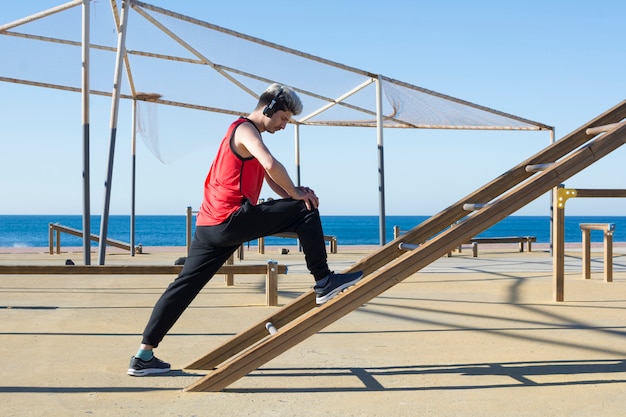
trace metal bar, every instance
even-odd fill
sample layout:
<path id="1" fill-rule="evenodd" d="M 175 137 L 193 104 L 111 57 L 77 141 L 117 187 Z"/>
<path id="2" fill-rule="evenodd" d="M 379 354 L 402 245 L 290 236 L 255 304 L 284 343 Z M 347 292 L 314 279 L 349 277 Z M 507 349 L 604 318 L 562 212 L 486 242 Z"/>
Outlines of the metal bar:
<path id="1" fill-rule="evenodd" d="M 79 5 L 84 4 L 84 0 L 75 0 L 70 2 L 69 2 L 46 10 L 0 26 L 0 32 L 3 32 L 18 26 L 35 21 L 48 16 L 68 9 Z"/>
<path id="2" fill-rule="evenodd" d="M 82 10 L 82 82 L 81 90 L 82 102 L 83 151 L 83 210 L 82 227 L 84 231 L 83 242 L 83 251 L 84 265 L 91 265 L 91 242 L 89 238 L 91 234 L 91 227 L 90 222 L 91 218 L 90 199 L 90 46 L 90 0 L 81 0 L 83 5 Z"/>
<path id="3" fill-rule="evenodd" d="M 549 168 L 552 164 L 553 163 L 547 163 L 545 164 L 539 164 L 529 165 L 525 168 L 527 172 L 539 172 Z"/>
<path id="4" fill-rule="evenodd" d="M 299 122 L 305 122 L 310 119 L 336 105 L 339 104 L 349 97 L 363 89 L 373 83 L 376 79 L 371 78 L 366 81 L 360 85 L 347 92 L 318 109 L 306 116 L 300 119 Z"/>
<path id="5" fill-rule="evenodd" d="M 122 70 L 124 52 L 128 18 L 128 1 L 124 0 L 122 4 L 122 13 L 121 11 L 122 21 L 121 30 L 118 34 L 118 50 L 117 54 L 112 99 L 110 126 L 111 130 L 109 145 L 107 177 L 106 178 L 104 205 L 101 221 L 101 225 L 100 236 L 102 241 L 106 241 L 108 229 L 108 222 L 110 203 L 112 180 L 114 158 L 120 95 Z M 99 247 L 99 256 L 98 261 L 99 265 L 104 265 L 106 253 L 106 245 L 101 244 Z"/>
<path id="6" fill-rule="evenodd" d="M 551 256 L 553 253 L 553 225 L 554 209 L 553 205 L 554 201 L 554 188 L 550 190 L 549 199 L 550 203 L 549 204 L 549 219 L 550 217 L 549 224 L 549 252 Z M 550 135 L 550 146 L 554 145 L 555 141 L 555 129 L 554 127 L 549 131 Z"/>
<path id="7" fill-rule="evenodd" d="M 136 210 L 136 143 L 137 109 L 137 100 L 133 98 L 132 104 L 131 125 L 131 201 L 130 224 L 130 243 L 131 249 L 130 253 L 131 257 L 135 255 L 135 237 L 136 229 L 135 231 L 136 220 L 135 216 Z"/>
<path id="8" fill-rule="evenodd" d="M 598 134 L 607 132 L 621 126 L 626 124 L 626 120 L 624 122 L 608 124 L 606 125 L 589 128 L 586 131 L 587 135 L 596 135 Z"/>
<path id="9" fill-rule="evenodd" d="M 376 99 L 377 121 L 377 136 L 378 158 L 379 182 L 379 242 L 381 246 L 384 246 L 386 242 L 386 224 L 385 201 L 385 189 L 384 166 L 383 124 L 382 90 L 382 86 L 380 76 L 376 80 Z"/>
<path id="10" fill-rule="evenodd" d="M 130 63 L 128 57 L 128 50 L 124 55 L 124 63 L 125 67 L 130 90 L 133 97 L 136 95 L 135 87 L 131 68 Z M 120 19 L 117 6 L 117 0 L 111 0 L 111 6 L 113 17 L 118 31 L 119 33 L 120 27 Z"/>
<path id="11" fill-rule="evenodd" d="M 294 128 L 294 148 L 295 156 L 296 178 L 296 185 L 301 186 L 301 180 L 300 157 L 300 138 L 299 125 L 295 123 Z"/>

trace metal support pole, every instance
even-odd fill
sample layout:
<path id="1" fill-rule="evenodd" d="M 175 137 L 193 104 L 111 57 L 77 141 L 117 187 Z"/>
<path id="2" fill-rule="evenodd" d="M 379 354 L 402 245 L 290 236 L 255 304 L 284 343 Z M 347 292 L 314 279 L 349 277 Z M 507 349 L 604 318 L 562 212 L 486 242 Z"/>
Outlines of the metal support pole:
<path id="1" fill-rule="evenodd" d="M 83 141 L 83 216 L 82 220 L 83 236 L 83 247 L 84 265 L 91 265 L 91 246 L 90 237 L 91 233 L 90 224 L 90 138 L 90 120 L 89 107 L 90 85 L 90 79 L 89 75 L 90 67 L 90 0 L 83 0 L 82 11 L 82 96 L 82 119 Z"/>
<path id="2" fill-rule="evenodd" d="M 380 75 L 376 81 L 376 100 L 377 122 L 377 135 L 378 157 L 379 183 L 379 241 L 381 246 L 385 245 L 386 241 L 386 225 L 385 202 L 384 171 L 384 153 L 383 140 L 382 89 L 382 87 Z"/>
<path id="3" fill-rule="evenodd" d="M 191 206 L 188 206 L 186 210 L 186 252 L 188 257 L 190 251 L 192 240 L 192 217 L 193 215 Z"/>
<path id="4" fill-rule="evenodd" d="M 135 254 L 135 207 L 136 197 L 135 199 L 136 191 L 136 128 L 137 106 L 137 101 L 134 97 L 132 103 L 132 112 L 131 151 L 131 202 L 130 225 L 130 254 L 132 258 Z"/>
<path id="5" fill-rule="evenodd" d="M 112 101 L 110 125 L 111 131 L 109 146 L 107 176 L 105 184 L 105 192 L 104 205 L 101 222 L 99 254 L 99 265 L 105 265 L 106 245 L 111 191 L 113 168 L 115 146 L 120 95 L 123 59 L 125 52 L 125 41 L 127 28 L 129 5 L 127 0 L 122 1 L 122 13 L 121 11 L 122 22 L 118 36 L 118 40 L 115 72 Z"/>
<path id="6" fill-rule="evenodd" d="M 301 187 L 301 183 L 300 160 L 300 146 L 299 125 L 295 123 L 294 128 L 294 133 L 295 137 L 294 139 L 295 143 L 294 144 L 295 154 L 296 176 L 296 185 Z"/>

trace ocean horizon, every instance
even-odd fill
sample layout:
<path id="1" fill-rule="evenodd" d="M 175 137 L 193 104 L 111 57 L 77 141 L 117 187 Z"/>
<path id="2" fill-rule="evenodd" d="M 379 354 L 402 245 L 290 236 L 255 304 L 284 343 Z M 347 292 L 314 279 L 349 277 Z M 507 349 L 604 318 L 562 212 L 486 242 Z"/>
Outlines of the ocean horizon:
<path id="1" fill-rule="evenodd" d="M 0 247 L 21 248 L 49 246 L 49 224 L 57 224 L 82 230 L 82 215 L 0 215 Z M 186 215 L 137 215 L 135 223 L 135 245 L 150 246 L 186 246 Z M 375 215 L 337 215 L 321 217 L 325 235 L 337 236 L 338 245 L 379 245 L 379 218 Z M 550 216 L 509 216 L 477 236 L 480 237 L 533 236 L 537 237 L 537 243 L 550 243 Z M 626 216 L 567 216 L 565 220 L 565 243 L 577 243 L 582 241 L 580 223 L 615 223 L 614 242 L 626 242 Z M 386 242 L 393 240 L 393 226 L 398 226 L 403 233 L 425 221 L 430 216 L 386 216 Z M 130 243 L 130 215 L 111 215 L 109 219 L 108 238 Z M 62 246 L 82 246 L 82 238 L 63 233 L 61 238 Z M 292 245 L 297 243 L 295 239 L 268 237 L 264 240 L 266 245 Z M 92 234 L 100 235 L 100 216 L 92 216 L 90 225 Z M 602 242 L 604 238 L 601 231 L 591 233 L 591 242 Z M 252 241 L 249 245 L 256 245 L 256 241 Z"/>

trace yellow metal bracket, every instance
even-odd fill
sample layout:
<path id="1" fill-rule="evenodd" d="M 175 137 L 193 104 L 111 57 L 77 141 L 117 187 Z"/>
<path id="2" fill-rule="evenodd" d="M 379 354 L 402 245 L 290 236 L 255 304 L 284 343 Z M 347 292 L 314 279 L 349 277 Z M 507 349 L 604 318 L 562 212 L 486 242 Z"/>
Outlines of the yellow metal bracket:
<path id="1" fill-rule="evenodd" d="M 566 201 L 570 198 L 578 197 L 577 196 L 577 190 L 575 189 L 562 188 L 558 188 L 557 193 L 557 208 L 562 209 L 564 209 Z"/>

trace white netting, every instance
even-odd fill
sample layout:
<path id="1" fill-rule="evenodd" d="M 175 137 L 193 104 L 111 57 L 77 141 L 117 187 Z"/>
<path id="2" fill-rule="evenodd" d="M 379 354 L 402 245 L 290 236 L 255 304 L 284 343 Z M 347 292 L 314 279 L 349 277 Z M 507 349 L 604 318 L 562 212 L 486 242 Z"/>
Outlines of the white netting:
<path id="1" fill-rule="evenodd" d="M 427 92 L 416 87 L 392 82 L 385 79 L 382 83 L 384 93 L 393 110 L 392 114 L 386 114 L 390 120 L 394 120 L 401 125 L 405 123 L 413 127 L 426 128 L 471 129 L 504 129 L 537 130 L 537 125 L 533 122 L 493 110 L 466 104 L 462 101 L 451 98 L 447 98 L 433 92 Z"/>
<path id="2" fill-rule="evenodd" d="M 145 119 L 141 131 L 151 151 L 162 161 L 171 161 L 183 147 L 193 149 L 205 143 L 208 133 L 204 131 L 212 116 L 206 118 L 206 112 L 231 116 L 248 114 L 256 102 L 256 97 L 273 81 L 293 87 L 300 94 L 305 110 L 297 119 L 301 124 L 340 126 L 376 126 L 376 80 L 382 80 L 384 125 L 388 127 L 423 128 L 538 130 L 547 126 L 470 103 L 271 43 L 137 1 L 129 9 L 126 42 L 127 58 L 121 88 L 122 99 L 127 100 L 139 91 L 159 93 L 162 98 L 149 105 L 154 115 L 150 124 Z M 0 25 L 0 53 L 3 57 L 0 80 L 80 92 L 81 83 L 81 7 L 78 1 L 75 7 L 54 13 L 40 20 L 26 21 L 22 25 Z M 117 24 L 111 13 L 121 22 L 122 0 L 112 0 L 110 4 L 103 2 L 91 2 L 91 69 L 91 89 L 93 94 L 111 96 L 117 41 Z M 190 109 L 200 110 L 204 117 L 189 116 Z"/>

